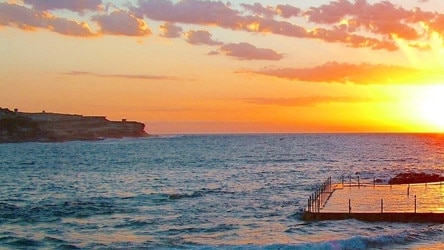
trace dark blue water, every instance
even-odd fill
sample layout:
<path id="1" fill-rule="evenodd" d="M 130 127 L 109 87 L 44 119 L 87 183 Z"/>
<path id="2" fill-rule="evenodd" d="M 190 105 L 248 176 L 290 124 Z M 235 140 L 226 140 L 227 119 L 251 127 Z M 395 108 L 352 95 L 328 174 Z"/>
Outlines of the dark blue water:
<path id="1" fill-rule="evenodd" d="M 237 249 L 404 249 L 423 247 L 441 249 L 444 241 L 444 227 L 439 224 L 368 223 L 353 220 L 313 222 L 307 223 L 300 220 L 300 209 L 304 208 L 307 198 L 320 182 L 330 176 L 338 183 L 342 176 L 360 176 L 361 180 L 371 182 L 374 177 L 385 180 L 397 173 L 409 170 L 444 174 L 444 137 L 439 135 L 367 134 L 281 135 L 241 135 L 169 136 L 140 139 L 110 140 L 91 142 L 0 144 L 0 248 L 11 249 L 128 249 L 175 248 L 208 249 L 216 248 Z"/>

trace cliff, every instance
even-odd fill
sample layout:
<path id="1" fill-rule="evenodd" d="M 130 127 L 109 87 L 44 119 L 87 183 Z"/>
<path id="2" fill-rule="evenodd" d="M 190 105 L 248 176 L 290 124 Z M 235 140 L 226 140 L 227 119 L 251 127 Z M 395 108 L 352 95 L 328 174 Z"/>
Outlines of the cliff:
<path id="1" fill-rule="evenodd" d="M 89 116 L 48 113 L 44 112 L 40 113 L 24 113 L 0 108 L 0 143 L 11 142 L 57 142 L 79 140 L 97 140 L 109 138 L 140 137 L 148 136 L 144 130 L 145 125 L 143 123 L 123 120 L 121 121 L 108 121 L 105 117 L 97 116 Z"/>

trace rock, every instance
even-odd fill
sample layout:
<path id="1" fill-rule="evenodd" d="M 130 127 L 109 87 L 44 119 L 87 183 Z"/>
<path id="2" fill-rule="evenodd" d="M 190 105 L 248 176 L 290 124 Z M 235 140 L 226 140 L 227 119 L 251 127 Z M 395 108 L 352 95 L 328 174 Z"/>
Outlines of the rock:
<path id="1" fill-rule="evenodd" d="M 123 120 L 121 121 L 110 121 L 101 116 L 91 116 L 73 115 L 53 113 L 24 113 L 0 108 L 0 142 L 57 142 L 79 140 L 99 140 L 109 138 L 140 137 L 148 136 L 144 130 L 145 126 L 143 123 Z"/>
<path id="2" fill-rule="evenodd" d="M 409 172 L 407 173 L 402 173 L 398 174 L 393 178 L 389 180 L 389 184 L 405 184 L 418 183 L 437 182 L 444 181 L 444 177 L 441 176 L 437 174 L 416 173 Z"/>
<path id="3" fill-rule="evenodd" d="M 383 180 L 378 178 L 377 180 L 376 178 L 374 182 L 377 183 L 383 183 Z"/>

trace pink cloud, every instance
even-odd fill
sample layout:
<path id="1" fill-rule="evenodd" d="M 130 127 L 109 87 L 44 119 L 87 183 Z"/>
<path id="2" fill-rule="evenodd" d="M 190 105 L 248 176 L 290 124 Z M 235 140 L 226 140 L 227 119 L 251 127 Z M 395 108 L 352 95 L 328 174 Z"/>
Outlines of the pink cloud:
<path id="1" fill-rule="evenodd" d="M 325 96 L 309 96 L 307 97 L 283 98 L 253 98 L 241 99 L 242 102 L 250 103 L 260 105 L 285 106 L 289 106 L 289 107 L 293 106 L 308 107 L 315 106 L 320 104 L 335 103 L 354 103 L 369 102 L 372 100 L 356 97 L 347 97 Z"/>
<path id="2" fill-rule="evenodd" d="M 382 49 L 393 50 L 397 49 L 394 39 L 394 37 L 408 40 L 412 46 L 422 50 L 425 46 L 415 46 L 415 41 L 422 39 L 427 40 L 431 32 L 436 32 L 444 36 L 444 15 L 437 12 L 424 11 L 417 7 L 410 10 L 405 9 L 388 1 L 383 1 L 372 4 L 365 0 L 357 0 L 353 2 L 348 0 L 337 0 L 318 7 L 313 7 L 304 12 L 304 15 L 308 17 L 308 20 L 314 23 L 326 25 L 331 28 L 317 28 L 332 32 L 338 29 L 345 31 L 341 39 L 336 39 L 337 42 L 346 42 L 351 34 L 357 38 L 362 38 L 369 41 L 368 46 L 374 49 Z M 331 37 L 326 37 L 312 36 L 326 41 L 330 41 Z M 353 47 L 362 47 L 354 44 L 347 44 Z M 424 26 L 428 28 L 420 28 Z"/>
<path id="3" fill-rule="evenodd" d="M 143 75 L 123 74 L 101 74 L 92 72 L 82 71 L 70 71 L 72 72 L 63 73 L 63 75 L 78 76 L 91 76 L 95 77 L 112 78 L 119 78 L 137 80 L 172 80 L 179 81 L 184 80 L 186 79 L 182 79 L 172 76 L 152 75 Z"/>
<path id="4" fill-rule="evenodd" d="M 151 34 L 151 32 L 144 20 L 136 17 L 128 12 L 124 11 L 115 11 L 107 15 L 94 16 L 93 20 L 97 22 L 101 28 L 101 33 L 108 34 L 116 35 L 137 36 L 143 36 Z"/>
<path id="5" fill-rule="evenodd" d="M 442 73 L 436 72 L 424 71 L 412 68 L 389 65 L 374 65 L 365 63 L 359 64 L 355 64 L 332 62 L 330 62 L 322 65 L 310 68 L 288 68 L 266 69 L 255 71 L 240 72 L 243 73 L 249 73 L 265 75 L 292 80 L 311 82 L 333 82 L 340 83 L 371 84 L 407 84 L 427 79 L 427 77 L 442 76 Z"/>
<path id="6" fill-rule="evenodd" d="M 389 35 L 396 34 L 398 37 L 410 40 L 416 39 L 420 36 L 415 29 L 406 22 L 412 16 L 412 11 L 406 10 L 387 1 L 379 2 L 372 5 L 365 0 L 357 0 L 353 3 L 347 0 L 337 0 L 316 8 L 313 7 L 306 11 L 305 14 L 311 22 L 326 24 L 338 24 L 344 19 L 349 19 L 356 25 L 376 34 L 383 35 Z"/>
<path id="7" fill-rule="evenodd" d="M 269 33 L 287 36 L 292 37 L 305 38 L 309 38 L 308 32 L 302 27 L 291 23 L 286 21 L 279 21 L 272 19 L 266 19 L 261 17 L 249 16 L 241 18 L 237 24 L 238 29 L 242 29 L 250 32 Z"/>
<path id="8" fill-rule="evenodd" d="M 51 22 L 49 29 L 50 30 L 57 33 L 70 36 L 91 36 L 93 35 L 89 29 L 89 26 L 85 23 L 77 23 L 76 21 L 64 19 L 62 18 L 54 18 Z"/>
<path id="9" fill-rule="evenodd" d="M 215 50 L 208 52 L 207 55 L 218 55 L 221 54 L 217 51 L 213 51 Z"/>
<path id="10" fill-rule="evenodd" d="M 259 16 L 242 16 L 240 12 L 231 8 L 227 5 L 219 1 L 211 1 L 185 0 L 174 3 L 168 0 L 139 0 L 139 6 L 131 9 L 140 16 L 144 16 L 152 20 L 161 21 L 207 25 L 216 25 L 220 27 L 235 30 L 243 30 L 251 32 L 265 32 L 295 37 L 307 37 L 307 33 L 304 28 L 285 21 L 279 21 L 268 18 L 263 18 Z"/>
<path id="11" fill-rule="evenodd" d="M 439 33 L 443 36 L 444 36 L 444 15 L 440 14 L 436 14 L 435 18 L 430 20 L 429 19 L 429 24 L 432 29 L 433 30 Z"/>
<path id="12" fill-rule="evenodd" d="M 375 38 L 374 36 L 366 36 L 352 33 L 351 30 L 340 28 L 337 25 L 330 28 L 318 28 L 313 31 L 308 32 L 305 28 L 286 21 L 272 19 L 273 15 L 279 14 L 285 18 L 302 14 L 299 9 L 290 5 L 277 5 L 275 9 L 257 4 L 252 5 L 244 4 L 242 6 L 256 15 L 242 15 L 242 13 L 219 1 L 209 1 L 185 0 L 174 3 L 168 0 L 139 0 L 138 7 L 132 7 L 132 11 L 148 18 L 159 21 L 176 22 L 205 25 L 215 25 L 224 28 L 235 30 L 242 30 L 250 32 L 276 34 L 291 37 L 320 39 L 326 42 L 344 43 L 348 46 L 356 48 L 367 47 L 374 49 L 380 49 L 393 50 L 397 49 L 396 45 L 393 40 L 386 37 Z M 342 17 L 350 14 L 348 8 L 355 6 L 346 0 L 337 2 L 333 2 L 329 5 L 323 5 L 318 8 L 311 8 L 303 14 L 308 16 L 310 21 L 325 24 L 334 24 L 340 21 Z M 380 34 L 395 30 L 407 37 L 414 37 L 415 34 L 406 26 L 393 24 L 392 26 L 380 27 L 371 31 Z M 322 15 L 325 10 L 326 16 Z"/>
<path id="13" fill-rule="evenodd" d="M 320 40 L 329 43 L 337 43 L 354 48 L 366 48 L 393 51 L 399 49 L 395 39 L 405 39 L 412 48 L 426 49 L 427 45 L 418 46 L 429 39 L 431 33 L 436 32 L 444 36 L 444 15 L 436 12 L 429 12 L 416 8 L 409 10 L 399 6 L 389 1 L 349 0 L 334 0 L 317 7 L 312 7 L 304 11 L 290 4 L 279 4 L 275 6 L 265 6 L 259 3 L 251 4 L 240 4 L 241 10 L 228 3 L 218 0 L 183 0 L 179 1 L 167 0 L 138 0 L 136 4 L 126 3 L 127 10 L 120 10 L 108 13 L 108 3 L 104 4 L 102 0 L 22 0 L 23 4 L 0 3 L 0 25 L 7 26 L 13 26 L 23 29 L 35 29 L 40 28 L 50 30 L 61 34 L 75 36 L 88 36 L 97 35 L 92 32 L 86 23 L 56 16 L 46 11 L 62 9 L 78 12 L 91 11 L 97 12 L 90 20 L 97 22 L 101 29 L 99 33 L 106 34 L 132 36 L 145 36 L 151 33 L 143 18 L 165 22 L 160 28 L 160 36 L 173 38 L 183 35 L 182 28 L 175 24 L 187 24 L 219 27 L 236 31 L 244 31 L 255 33 L 275 34 L 290 37 Z M 201 34 L 188 34 L 188 43 L 216 45 L 221 43 Z M 301 23 L 290 22 L 289 17 L 305 16 L 311 24 L 310 30 Z"/>
<path id="14" fill-rule="evenodd" d="M 86 10 L 92 10 L 92 11 L 101 9 L 102 0 L 22 0 L 26 4 L 32 5 L 34 9 L 39 10 L 44 10 L 65 9 L 70 10 L 76 12 L 82 12 Z"/>
<path id="15" fill-rule="evenodd" d="M 281 16 L 285 18 L 289 18 L 295 16 L 299 16 L 301 12 L 301 9 L 287 4 L 285 5 L 278 5 L 276 6 L 276 10 Z"/>
<path id="16" fill-rule="evenodd" d="M 262 16 L 266 18 L 271 18 L 277 14 L 276 10 L 269 6 L 265 7 L 263 6 L 259 3 L 254 3 L 256 4 L 240 4 L 244 9 L 250 12 L 255 15 Z"/>
<path id="17" fill-rule="evenodd" d="M 72 20 L 57 17 L 45 12 L 29 9 L 23 6 L 17 5 L 16 4 L 0 3 L 0 26 L 14 26 L 24 30 L 45 29 L 65 35 L 86 37 L 96 35 L 89 30 L 89 26 L 84 22 L 80 23 Z"/>
<path id="18" fill-rule="evenodd" d="M 203 30 L 198 30 L 196 31 L 190 31 L 186 33 L 185 32 L 186 41 L 191 44 L 196 45 L 219 45 L 223 44 L 222 42 L 218 41 L 212 39 L 212 36 L 210 32 Z"/>
<path id="19" fill-rule="evenodd" d="M 340 22 L 343 17 L 349 13 L 352 8 L 353 10 L 353 4 L 346 0 L 341 0 L 337 1 L 332 1 L 328 4 L 321 5 L 320 7 L 311 7 L 303 14 L 307 16 L 309 21 L 316 23 L 332 24 Z"/>
<path id="20" fill-rule="evenodd" d="M 247 43 L 232 43 L 221 46 L 220 50 L 223 54 L 243 60 L 275 60 L 275 61 L 283 59 L 283 55 L 278 53 L 271 49 L 262 48 L 258 48 L 251 44 Z"/>
<path id="21" fill-rule="evenodd" d="M 227 5 L 219 1 L 214 2 L 212 1 L 186 0 L 178 1 L 177 3 L 167 0 L 139 0 L 138 5 L 140 6 L 131 8 L 131 9 L 140 16 L 144 16 L 152 20 L 174 22 L 197 24 L 214 25 L 218 25 L 222 27 L 234 27 L 239 12 L 231 8 Z"/>
<path id="22" fill-rule="evenodd" d="M 320 39 L 326 42 L 335 43 L 341 43 L 347 46 L 357 48 L 386 49 L 384 50 L 393 51 L 398 49 L 398 48 L 394 41 L 390 40 L 381 40 L 374 38 L 367 37 L 354 34 L 349 32 L 345 29 L 341 28 L 335 28 L 331 30 L 326 29 L 322 28 L 316 28 L 309 33 L 312 38 Z"/>
<path id="23" fill-rule="evenodd" d="M 160 36 L 169 38 L 173 38 L 180 37 L 183 29 L 180 27 L 168 22 L 167 22 L 160 26 L 161 33 Z"/>

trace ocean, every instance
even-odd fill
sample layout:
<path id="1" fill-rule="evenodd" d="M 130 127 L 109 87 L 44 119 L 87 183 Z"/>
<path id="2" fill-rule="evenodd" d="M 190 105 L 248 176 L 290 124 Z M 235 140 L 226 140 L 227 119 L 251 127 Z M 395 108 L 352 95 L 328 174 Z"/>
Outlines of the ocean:
<path id="1" fill-rule="evenodd" d="M 344 176 L 360 177 L 361 182 L 371 182 L 375 178 L 386 181 L 397 173 L 409 171 L 444 174 L 444 135 L 422 134 L 250 134 L 246 135 L 203 135 L 157 136 L 139 139 L 106 140 L 90 142 L 0 144 L 0 249 L 424 249 L 444 249 L 444 226 L 440 224 L 398 223 L 370 223 L 354 220 L 307 222 L 301 221 L 301 211 L 305 208 L 309 195 L 330 175 L 335 184 Z"/>

